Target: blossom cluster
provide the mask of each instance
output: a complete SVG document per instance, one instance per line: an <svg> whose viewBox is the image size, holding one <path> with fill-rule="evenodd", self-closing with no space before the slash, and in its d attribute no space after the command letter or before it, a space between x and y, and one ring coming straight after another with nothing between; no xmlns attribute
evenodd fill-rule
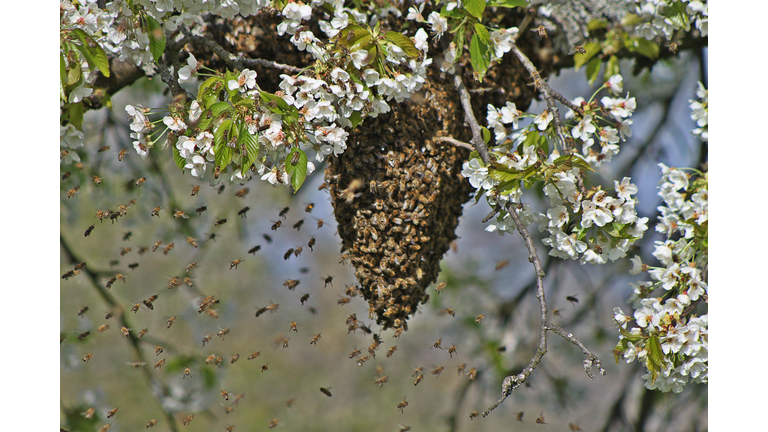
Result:
<svg viewBox="0 0 768 432"><path fill-rule="evenodd" d="M542 242L550 248L549 254L564 259L578 259L583 263L601 264L624 257L631 246L647 229L647 218L639 218L635 209L637 188L628 176L614 183L613 191L603 190L599 187L585 190L579 180L580 170L593 170L619 152L619 142L631 135L630 118L637 106L634 97L605 97L600 100L600 106L593 100L586 102L580 97L573 102L581 108L581 112L570 111L565 115L571 126L565 128L569 135L581 145L583 156L577 153L562 155L546 142L555 140L554 114L547 109L537 115L521 113L510 101L501 109L488 104L487 115L488 128L494 132L497 146L490 150L496 161L490 166L484 166L478 157L464 163L462 174L469 179L472 186L482 191L491 207L505 207L509 203L516 203L523 224L537 223L540 231L546 231L549 235ZM530 188L532 180L538 181L549 200L549 208L544 212L535 213L527 204L521 204L523 184ZM501 234L514 230L515 225L507 211L502 209L485 230ZM622 77L616 74L598 90L607 89L615 96L622 92ZM520 117L530 117L534 120L527 126L514 132L509 140L506 127L511 124L517 130ZM593 150L598 143L600 151ZM548 155L545 148L551 149Z"/></svg>
<svg viewBox="0 0 768 432"><path fill-rule="evenodd" d="M691 119L697 123L697 127L692 131L694 135L698 136L702 141L708 141L708 91L700 81L696 92L697 100L689 100L690 104L690 109L692 110Z"/></svg>
<svg viewBox="0 0 768 432"><path fill-rule="evenodd" d="M702 37L706 37L708 33L708 0L683 0L679 2L668 0L644 0L636 2L636 12L644 22L638 26L636 30L639 35L649 40L662 36L667 40L671 39L674 32L682 29L688 31L691 23L700 32Z"/></svg>
<svg viewBox="0 0 768 432"><path fill-rule="evenodd" d="M628 363L636 360L645 362L649 372L643 376L649 389L680 392L688 381L706 383L708 379L708 314L697 315L702 302L706 303L708 290L706 279L707 255L708 195L706 174L693 179L685 171L659 164L662 174L658 189L665 205L659 207L660 215L656 230L668 237L663 241L656 241L653 255L661 265L653 267L643 263L639 256L632 258L633 266L631 274L647 273L651 280L631 284L633 292L629 300L635 310L633 317L628 316L619 308L614 308L614 318L621 327L619 341L615 352L617 359L622 356ZM626 330L633 318L636 325Z"/></svg>

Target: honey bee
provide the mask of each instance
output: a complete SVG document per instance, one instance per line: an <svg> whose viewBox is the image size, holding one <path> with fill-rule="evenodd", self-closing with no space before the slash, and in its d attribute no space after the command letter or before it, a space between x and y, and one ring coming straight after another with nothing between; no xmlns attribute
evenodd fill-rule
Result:
<svg viewBox="0 0 768 432"><path fill-rule="evenodd" d="M289 259L292 254L294 253L294 249L293 248L289 248L284 255L284 260L285 260Z"/></svg>
<svg viewBox="0 0 768 432"><path fill-rule="evenodd" d="M569 53L571 55L576 53L577 52L583 54L584 54L587 52L585 48L583 46L575 45L574 45Z"/></svg>
<svg viewBox="0 0 768 432"><path fill-rule="evenodd" d="M309 203L305 208L305 212L307 213L311 213L315 205L314 203Z"/></svg>
<svg viewBox="0 0 768 432"><path fill-rule="evenodd" d="M271 244L272 242L273 241L271 236L267 234L263 234L263 237L268 244Z"/></svg>
<svg viewBox="0 0 768 432"><path fill-rule="evenodd" d="M248 254L254 254L260 250L261 248L261 246L260 245L256 245L248 251Z"/></svg>
<svg viewBox="0 0 768 432"><path fill-rule="evenodd" d="M472 381L476 378L477 372L476 368L472 368L468 373L469 380Z"/></svg>
<svg viewBox="0 0 768 432"><path fill-rule="evenodd" d="M200 187L201 186L197 185L193 187L191 192L191 196L196 196L198 193L200 189Z"/></svg>
<svg viewBox="0 0 768 432"><path fill-rule="evenodd" d="M166 322L167 329L170 329L173 324L176 321L177 317L175 316L171 316Z"/></svg>
<svg viewBox="0 0 768 432"><path fill-rule="evenodd" d="M393 346L387 350L386 355L387 358L391 357L396 350L397 350L397 345Z"/></svg>
<svg viewBox="0 0 768 432"><path fill-rule="evenodd" d="M284 207L279 213L279 217L284 218L284 220L287 213L288 213L290 209L289 207Z"/></svg>
<svg viewBox="0 0 768 432"><path fill-rule="evenodd" d="M184 370L184 374L183 379L191 376L191 371L189 367L186 367Z"/></svg>
<svg viewBox="0 0 768 432"><path fill-rule="evenodd" d="M225 409L225 413L228 414L235 410L234 409L233 407L224 407Z"/></svg>
<svg viewBox="0 0 768 432"><path fill-rule="evenodd" d="M90 420L93 416L95 413L95 408L91 407L92 408L88 408L83 414L85 418Z"/></svg>
<svg viewBox="0 0 768 432"><path fill-rule="evenodd" d="M143 328L137 335L137 338L141 338L147 334L148 333L148 329L147 328Z"/></svg>
<svg viewBox="0 0 768 432"><path fill-rule="evenodd" d="M307 244L311 251L313 251L313 246L315 245L316 241L316 237L314 236L309 240L308 244Z"/></svg>
<svg viewBox="0 0 768 432"><path fill-rule="evenodd" d="M308 292L307 294L305 294L300 298L301 304L302 305L309 299L310 295Z"/></svg>
<svg viewBox="0 0 768 432"><path fill-rule="evenodd" d="M199 206L195 211L200 215L205 211L207 210L207 206Z"/></svg>
<svg viewBox="0 0 768 432"><path fill-rule="evenodd" d="M150 215L153 216L158 216L159 218L159 212L161 211L161 207L160 206L156 206L152 211Z"/></svg>
<svg viewBox="0 0 768 432"><path fill-rule="evenodd" d="M114 408L108 412L106 418L111 418L117 413L118 409L119 408Z"/></svg>
<svg viewBox="0 0 768 432"><path fill-rule="evenodd" d="M80 189L80 188L81 187L77 186L68 191L67 196L68 199L74 197Z"/></svg>
<svg viewBox="0 0 768 432"><path fill-rule="evenodd" d="M322 219L317 219L316 217L317 223L317 229L318 229L324 226L324 220Z"/></svg>
<svg viewBox="0 0 768 432"><path fill-rule="evenodd" d="M469 417L471 420L479 416L479 413L476 411L474 411L469 414Z"/></svg>
<svg viewBox="0 0 768 432"><path fill-rule="evenodd" d="M234 267L236 270L238 266L242 262L241 259L236 259L231 263L230 268L230 270Z"/></svg>
<svg viewBox="0 0 768 432"><path fill-rule="evenodd" d="M217 179L220 177L221 173L221 168L218 164L217 166L216 164L214 174L214 178Z"/></svg>
<svg viewBox="0 0 768 432"><path fill-rule="evenodd" d="M153 304L153 303L157 298L159 296L155 295L153 295L147 299L143 301L144 305L149 309L152 310L154 309Z"/></svg>
<svg viewBox="0 0 768 432"><path fill-rule="evenodd" d="M227 221L227 219L219 219L214 223L214 227L218 227L226 223Z"/></svg>
<svg viewBox="0 0 768 432"><path fill-rule="evenodd" d="M152 252L156 252L156 251L162 243L162 240L159 240L153 244L152 248Z"/></svg>
<svg viewBox="0 0 768 432"><path fill-rule="evenodd" d="M261 366L262 374L263 372L268 370L268 364L265 364Z"/></svg>
<svg viewBox="0 0 768 432"><path fill-rule="evenodd" d="M227 391L223 390L222 389L221 393L220 393L223 398L228 401L229 399L229 395Z"/></svg>
<svg viewBox="0 0 768 432"><path fill-rule="evenodd" d="M316 345L318 341L321 337L321 334L316 334L316 335L312 337L310 341L310 345Z"/></svg>
<svg viewBox="0 0 768 432"><path fill-rule="evenodd" d="M234 426L228 426L225 430L225 432L233 432L234 430Z"/></svg>
<svg viewBox="0 0 768 432"><path fill-rule="evenodd" d="M352 359L360 355L362 350L356 349L349 354L349 358Z"/></svg>
<svg viewBox="0 0 768 432"><path fill-rule="evenodd" d="M165 358L164 358L157 361L154 366L155 369L160 370L164 365L166 361Z"/></svg>
<svg viewBox="0 0 768 432"><path fill-rule="evenodd" d="M100 185L102 182L102 178L94 175L92 178L94 182L96 185Z"/></svg>
<svg viewBox="0 0 768 432"><path fill-rule="evenodd" d="M90 353L86 353L82 360L85 362L88 362L91 358L92 360L93 354L89 352Z"/></svg>
<svg viewBox="0 0 768 432"><path fill-rule="evenodd" d="M72 277L80 273L78 272L80 271L70 270L63 274L61 278L65 280L67 280Z"/></svg>
<svg viewBox="0 0 768 432"><path fill-rule="evenodd" d="M128 332L132 329L129 329L123 326L122 328L121 326L121 332L125 337L129 337L130 333Z"/></svg>
<svg viewBox="0 0 768 432"><path fill-rule="evenodd" d="M289 325L289 331L292 331L297 332L297 325L295 321L291 321Z"/></svg>
<svg viewBox="0 0 768 432"><path fill-rule="evenodd" d="M576 295L571 295L573 296L566 296L566 300L575 306L575 304L579 302L579 301L576 297Z"/></svg>
<svg viewBox="0 0 768 432"><path fill-rule="evenodd" d="M86 331L81 333L77 336L77 338L79 341L83 341L86 337L90 335L90 331Z"/></svg>
<svg viewBox="0 0 768 432"><path fill-rule="evenodd" d="M538 33L539 36L545 38L547 37L546 27L545 29L544 25L539 25L539 26L535 28L530 30L532 32Z"/></svg>
<svg viewBox="0 0 768 432"><path fill-rule="evenodd" d="M155 346L155 347L156 357L164 351L162 347L158 345L159 346Z"/></svg>
<svg viewBox="0 0 768 432"><path fill-rule="evenodd" d="M152 419L148 422L147 422L146 427L148 430L148 428L156 426L158 422L156 419Z"/></svg>
<svg viewBox="0 0 768 432"><path fill-rule="evenodd" d="M102 324L104 325L100 325L97 329L98 332L99 330L99 333L102 333L108 329L109 329L109 325L107 324Z"/></svg>
<svg viewBox="0 0 768 432"><path fill-rule="evenodd" d="M361 367L363 366L363 364L369 360L369 358L368 356L365 356L361 357L357 360L357 364Z"/></svg>
<svg viewBox="0 0 768 432"><path fill-rule="evenodd" d="M381 388L383 387L384 383L388 382L388 376L383 376L378 378L377 377L374 381L376 385L377 383L380 387Z"/></svg>
<svg viewBox="0 0 768 432"><path fill-rule="evenodd" d="M258 309L255 315L257 317L258 317L264 313L268 310L267 307L263 307L263 308Z"/></svg>
<svg viewBox="0 0 768 432"><path fill-rule="evenodd" d="M67 179L71 176L71 172L70 171L66 171L62 176L61 180L64 181L69 180Z"/></svg>
<svg viewBox="0 0 768 432"><path fill-rule="evenodd" d="M111 429L111 425L109 424L105 424L100 428L99 432L107 432Z"/></svg>
<svg viewBox="0 0 768 432"><path fill-rule="evenodd" d="M123 161L124 158L126 154L127 153L125 149L121 149L118 154L118 161Z"/></svg>
<svg viewBox="0 0 768 432"><path fill-rule="evenodd" d="M114 312L110 311L105 315L105 319L107 319L107 320L111 318L112 318L113 314L113 313Z"/></svg>
<svg viewBox="0 0 768 432"><path fill-rule="evenodd" d="M455 311L453 309L449 308L445 308L444 312L447 314L453 316L451 317L455 317Z"/></svg>
<svg viewBox="0 0 768 432"><path fill-rule="evenodd" d="M573 432L583 431L583 429L577 424L573 423L569 423L569 429Z"/></svg>
<svg viewBox="0 0 768 432"><path fill-rule="evenodd" d="M438 367L431 372L431 374L435 375L438 377L443 372L444 368L445 367L441 366L439 367Z"/></svg>
<svg viewBox="0 0 768 432"><path fill-rule="evenodd" d="M137 187L141 187L146 181L146 178L144 177L139 178L141 179L136 180L135 184Z"/></svg>
<svg viewBox="0 0 768 432"><path fill-rule="evenodd" d="M405 397L404 397L403 401L397 404L397 408L401 410L401 413L404 413L404 408L408 406L408 402Z"/></svg>
<svg viewBox="0 0 768 432"><path fill-rule="evenodd" d="M543 416L543 412L541 412L539 417L536 419L536 423L539 424L546 424Z"/></svg>
<svg viewBox="0 0 768 432"><path fill-rule="evenodd" d="M246 218L246 214L250 209L251 208L247 206L239 210L237 214L243 218Z"/></svg>
<svg viewBox="0 0 768 432"><path fill-rule="evenodd" d="M172 242L165 247L163 251L164 255L166 255L174 248L175 244Z"/></svg>
<svg viewBox="0 0 768 432"><path fill-rule="evenodd" d="M354 179L348 184L347 188L341 191L341 197L345 200L347 204L351 204L355 198L362 194L356 192L363 187L363 181L359 179Z"/></svg>
<svg viewBox="0 0 768 432"><path fill-rule="evenodd" d="M244 188L235 192L235 197L242 198L244 198L249 192L249 188Z"/></svg>
<svg viewBox="0 0 768 432"><path fill-rule="evenodd" d="M84 236L87 237L89 236L95 227L95 225L92 225L88 226L84 233Z"/></svg>
<svg viewBox="0 0 768 432"><path fill-rule="evenodd" d="M337 304L340 305L344 305L350 303L351 299L347 298L342 298L338 300L337 299Z"/></svg>
<svg viewBox="0 0 768 432"><path fill-rule="evenodd" d="M84 306L78 311L77 315L80 317L82 317L89 309L89 307L88 306Z"/></svg>
<svg viewBox="0 0 768 432"><path fill-rule="evenodd" d="M183 210L178 210L180 211L175 212L173 216L173 217L178 219L181 218L185 219L189 219L189 215L188 217Z"/></svg>
<svg viewBox="0 0 768 432"><path fill-rule="evenodd" d="M185 418L182 422L184 426L186 426L190 424L194 417L194 414L191 414Z"/></svg>
<svg viewBox="0 0 768 432"><path fill-rule="evenodd" d="M218 333L217 331L217 336L218 336L222 338L226 335L230 333L230 329L226 328L227 329L221 329Z"/></svg>
<svg viewBox="0 0 768 432"><path fill-rule="evenodd" d="M466 367L466 365L467 364L463 363L459 365L457 369L458 375L460 375L465 372L464 371Z"/></svg>
<svg viewBox="0 0 768 432"><path fill-rule="evenodd" d="M448 352L449 353L451 358L453 353L457 353L457 347L455 345L451 345L453 346L449 347Z"/></svg>
<svg viewBox="0 0 768 432"><path fill-rule="evenodd" d="M476 318L475 320L476 324L480 324L483 320L485 318L483 314L479 314Z"/></svg>
<svg viewBox="0 0 768 432"><path fill-rule="evenodd" d="M197 263L196 262L192 262L185 268L185 272L188 273L192 272L190 271L197 267Z"/></svg>
<svg viewBox="0 0 768 432"><path fill-rule="evenodd" d="M289 347L289 340L288 338L284 338L282 341L282 346L284 349L288 349Z"/></svg>
<svg viewBox="0 0 768 432"><path fill-rule="evenodd" d="M236 354L232 356L230 360L230 364L233 364L238 361L240 356L239 354Z"/></svg>
<svg viewBox="0 0 768 432"><path fill-rule="evenodd" d="M300 255L303 250L303 247L300 246L296 248L294 252L294 256L297 257Z"/></svg>
<svg viewBox="0 0 768 432"><path fill-rule="evenodd" d="M446 286L446 282L441 282L435 287L435 291L439 294L442 293L444 289Z"/></svg>
<svg viewBox="0 0 768 432"><path fill-rule="evenodd" d="M332 397L332 395L329 389L321 387L320 386L320 391L324 394L329 397Z"/></svg>
<svg viewBox="0 0 768 432"><path fill-rule="evenodd" d="M441 346L442 338L439 338L433 345L433 348L443 349L442 348Z"/></svg>
<svg viewBox="0 0 768 432"><path fill-rule="evenodd" d="M497 271L502 269L508 266L510 262L509 260L503 260L505 261L500 261L496 264L495 269Z"/></svg>
<svg viewBox="0 0 768 432"><path fill-rule="evenodd" d="M274 428L279 424L279 420L277 419L273 419L269 424L269 429L273 429Z"/></svg>
<svg viewBox="0 0 768 432"><path fill-rule="evenodd" d="M260 357L260 352L252 352L247 358L247 360L251 360L256 359Z"/></svg>
<svg viewBox="0 0 768 432"><path fill-rule="evenodd" d="M219 304L219 300L214 298L216 297L214 296L208 296L203 299L199 308L198 311L200 313L204 312L207 309L217 304Z"/></svg>
<svg viewBox="0 0 768 432"><path fill-rule="evenodd" d="M279 221L274 222L272 226L271 225L271 230L275 231L282 225L282 221L277 220Z"/></svg>
<svg viewBox="0 0 768 432"><path fill-rule="evenodd" d="M213 335L205 335L202 339L202 345L203 347L212 340Z"/></svg>

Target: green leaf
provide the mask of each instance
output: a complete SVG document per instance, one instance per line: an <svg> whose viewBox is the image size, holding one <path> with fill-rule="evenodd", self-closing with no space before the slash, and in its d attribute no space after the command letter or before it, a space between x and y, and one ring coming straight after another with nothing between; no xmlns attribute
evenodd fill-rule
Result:
<svg viewBox="0 0 768 432"><path fill-rule="evenodd" d="M180 153L176 146L172 146L173 158L174 161L177 166L178 167L183 171L186 164L186 162L185 158L181 157Z"/></svg>
<svg viewBox="0 0 768 432"><path fill-rule="evenodd" d="M214 133L214 142L215 164L224 170L231 160L231 149L228 144L229 140L229 133L233 123L231 119L226 119Z"/></svg>
<svg viewBox="0 0 768 432"><path fill-rule="evenodd" d="M626 27L631 26L638 24L642 21L641 17L637 15L632 13L628 13L620 21L621 25Z"/></svg>
<svg viewBox="0 0 768 432"><path fill-rule="evenodd" d="M207 130L216 119L220 117L220 115L230 108L230 104L226 101L219 101L221 102L214 103L207 111L202 114L200 122L198 127L202 130Z"/></svg>
<svg viewBox="0 0 768 432"><path fill-rule="evenodd" d="M222 77L214 76L209 78L201 84L198 90L197 100L202 109L209 109L212 105L218 101L218 96L219 92L218 87L223 81Z"/></svg>
<svg viewBox="0 0 768 432"><path fill-rule="evenodd" d="M576 53L574 56L574 62L575 70L577 71L601 50L600 45L593 42L589 42L583 46L585 53Z"/></svg>
<svg viewBox="0 0 768 432"><path fill-rule="evenodd" d="M239 144L244 144L246 153L243 156L241 164L241 171L244 175L246 172L258 158L259 149L258 132L255 134L250 134L246 125L242 122L239 138Z"/></svg>
<svg viewBox="0 0 768 432"><path fill-rule="evenodd" d="M77 103L70 105L68 110L69 114L69 120L78 130L82 131L82 126L84 110L82 101Z"/></svg>
<svg viewBox="0 0 768 432"><path fill-rule="evenodd" d="M463 3L464 7L470 14L476 18L481 19L486 5L486 0L465 0Z"/></svg>
<svg viewBox="0 0 768 432"><path fill-rule="evenodd" d="M81 43L81 45L75 45L78 50L82 53L92 70L97 69L106 77L110 77L109 62L106 54L98 43L97 43L86 33L81 29L76 29L72 32Z"/></svg>
<svg viewBox="0 0 768 432"><path fill-rule="evenodd" d="M166 44L166 40L162 25L152 17L146 14L147 25L147 29L150 45L150 51L152 54L156 63L158 61L164 52Z"/></svg>
<svg viewBox="0 0 768 432"><path fill-rule="evenodd" d="M262 91L259 91L262 101L266 104L268 109L274 113L282 115L289 115L295 119L298 119L298 112L295 107L289 105L280 97L274 94Z"/></svg>
<svg viewBox="0 0 768 432"><path fill-rule="evenodd" d="M373 34L369 34L355 40L349 47L349 50L352 52L362 49L367 50L370 46L373 39Z"/></svg>
<svg viewBox="0 0 768 432"><path fill-rule="evenodd" d="M641 37L634 37L636 38L631 38L626 41L626 45L627 49L631 52L636 52L652 60L658 59L659 51L659 46L657 43L653 42Z"/></svg>
<svg viewBox="0 0 768 432"><path fill-rule="evenodd" d="M604 75L604 80L608 80L611 77L615 75L620 74L619 63L617 56L612 55L606 64L606 67Z"/></svg>
<svg viewBox="0 0 768 432"><path fill-rule="evenodd" d="M591 87L597 79L599 75L602 63L601 59L597 57L591 59L587 65L586 72L588 82Z"/></svg>
<svg viewBox="0 0 768 432"><path fill-rule="evenodd" d="M481 126L482 133L483 137L483 139L486 145L489 143L491 137L491 133L490 132L485 126Z"/></svg>
<svg viewBox="0 0 768 432"><path fill-rule="evenodd" d="M408 37L400 33L392 31L390 31L385 34L386 39L396 45L403 50L408 57L414 58L418 58L420 54L420 50L416 48L414 42Z"/></svg>
<svg viewBox="0 0 768 432"><path fill-rule="evenodd" d="M306 177L307 167L307 156L302 150L297 147L293 147L286 157L286 165L285 163L286 172L290 174L291 178L291 184L294 190L294 194L297 192L303 183Z"/></svg>
<svg viewBox="0 0 768 432"><path fill-rule="evenodd" d="M523 172L518 171L511 169L507 169L499 167L496 169L488 169L489 177L490 177L502 183L507 182L514 180L518 180L523 176Z"/></svg>
<svg viewBox="0 0 768 432"><path fill-rule="evenodd" d="M63 53L61 53L60 56L60 80L62 87L63 88L67 86L67 68L65 58Z"/></svg>
<svg viewBox="0 0 768 432"><path fill-rule="evenodd" d="M363 118L360 112L356 111L353 111L349 118L352 124L353 129L354 128L356 127L362 122Z"/></svg>
<svg viewBox="0 0 768 432"><path fill-rule="evenodd" d="M680 26L686 31L690 31L690 20L688 14L686 10L687 6L680 1L676 1L669 9L668 7L666 15L671 21Z"/></svg>
<svg viewBox="0 0 768 432"><path fill-rule="evenodd" d="M660 367L660 368L664 366L663 353L658 335L652 335L648 340L646 344L646 348L648 349L649 359L654 363Z"/></svg>
<svg viewBox="0 0 768 432"><path fill-rule="evenodd" d="M475 30L475 34L480 38L480 41L487 45L489 44L490 40L490 34L487 28L483 25L479 23L475 23L474 26Z"/></svg>
<svg viewBox="0 0 768 432"><path fill-rule="evenodd" d="M528 7L528 0L496 0L487 2L487 5L493 7L503 7L507 8L522 7Z"/></svg>
<svg viewBox="0 0 768 432"><path fill-rule="evenodd" d="M471 41L470 46L471 63L475 72L479 73L480 82L482 79L488 68L489 62L488 54L489 55L488 45L481 42L481 38L474 34Z"/></svg>
<svg viewBox="0 0 768 432"><path fill-rule="evenodd" d="M370 30L361 26L357 24L351 24L346 27L340 31L339 36L340 36L339 43L348 47L353 45L362 38L371 35Z"/></svg>
<svg viewBox="0 0 768 432"><path fill-rule="evenodd" d="M606 28L607 26L607 21L598 19L597 19L590 21L587 25L588 32L589 31L591 31L599 29Z"/></svg>

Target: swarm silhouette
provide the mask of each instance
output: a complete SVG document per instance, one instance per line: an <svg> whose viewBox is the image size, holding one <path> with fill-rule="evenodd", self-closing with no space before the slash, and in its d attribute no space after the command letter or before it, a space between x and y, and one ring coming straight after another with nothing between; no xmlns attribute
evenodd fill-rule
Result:
<svg viewBox="0 0 768 432"><path fill-rule="evenodd" d="M342 242L342 252L347 252L354 267L362 295L369 302L369 314L384 328L407 328L407 320L429 297L425 290L438 277L440 260L456 236L455 232L464 202L468 201L473 190L466 179L460 174L462 164L469 154L467 150L434 141L434 137L443 135L462 136L463 115L458 101L427 84L425 97L421 102L394 106L392 112L367 121L350 134L345 152L339 158L331 158L325 173Z"/></svg>

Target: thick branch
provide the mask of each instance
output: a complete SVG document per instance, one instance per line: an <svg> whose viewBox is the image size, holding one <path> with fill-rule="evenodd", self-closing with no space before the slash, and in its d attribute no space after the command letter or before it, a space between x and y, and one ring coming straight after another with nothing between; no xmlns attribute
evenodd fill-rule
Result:
<svg viewBox="0 0 768 432"><path fill-rule="evenodd" d="M472 137L471 142L485 164L489 164L491 161L489 152L482 137L482 130L473 113L471 104L470 95L458 71L454 78L454 84L459 94L462 106L464 110L467 123L469 123L472 133Z"/></svg>

